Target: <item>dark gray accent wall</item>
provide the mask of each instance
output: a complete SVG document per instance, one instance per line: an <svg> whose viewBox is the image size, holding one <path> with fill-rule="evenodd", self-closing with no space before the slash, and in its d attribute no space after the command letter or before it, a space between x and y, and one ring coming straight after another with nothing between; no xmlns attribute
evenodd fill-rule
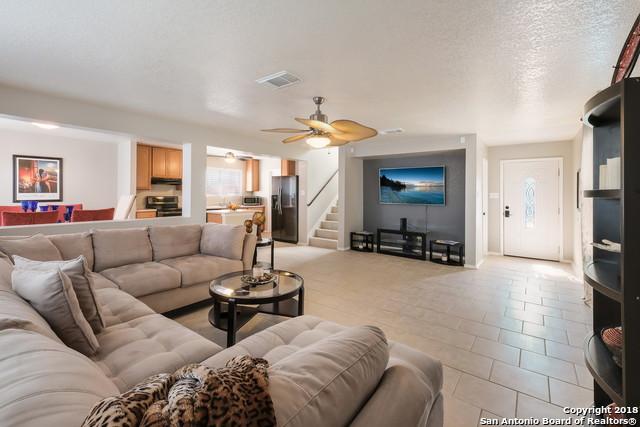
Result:
<svg viewBox="0 0 640 427"><path fill-rule="evenodd" d="M465 228L465 150L451 150L424 155L408 157L388 157L363 160L363 197L364 229L375 233L378 228L399 229L400 218L407 217L409 226L424 230L425 226L431 232L427 239L448 239L464 242ZM405 167L438 166L445 166L445 206L401 205L379 204L379 197L378 170L382 168Z"/></svg>

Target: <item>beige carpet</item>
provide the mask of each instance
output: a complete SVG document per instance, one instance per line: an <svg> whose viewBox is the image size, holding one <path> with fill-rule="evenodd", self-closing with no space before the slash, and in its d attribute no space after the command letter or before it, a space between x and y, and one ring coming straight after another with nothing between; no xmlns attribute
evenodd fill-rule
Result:
<svg viewBox="0 0 640 427"><path fill-rule="evenodd" d="M581 284L572 278L569 266L564 264L504 257L489 257L479 270L451 267L384 255L335 251L303 246L277 245L275 267L299 273L305 280L305 312L346 325L371 324L381 327L390 339L404 342L441 360L445 366L445 425L449 427L477 426L481 416L526 417L565 417L562 406L589 406L593 399L592 379L584 365L581 347L591 322L591 311L581 300ZM210 326L207 319L208 305L204 305L175 317L180 322L224 347L226 334ZM258 315L238 333L238 340L282 320L276 316ZM266 260L268 252L260 250L260 259Z"/></svg>

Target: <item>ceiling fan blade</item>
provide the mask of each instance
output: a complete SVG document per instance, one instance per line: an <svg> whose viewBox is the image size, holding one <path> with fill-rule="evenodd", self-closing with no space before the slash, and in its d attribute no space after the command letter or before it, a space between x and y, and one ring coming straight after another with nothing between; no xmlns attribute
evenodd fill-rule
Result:
<svg viewBox="0 0 640 427"><path fill-rule="evenodd" d="M327 133L333 134L337 134L341 133L341 131L326 123L316 120L299 118L295 118L295 120L312 128Z"/></svg>
<svg viewBox="0 0 640 427"><path fill-rule="evenodd" d="M263 129L260 131L266 132L287 133L295 133L308 132L308 129L303 129L283 128L276 128L272 129Z"/></svg>
<svg viewBox="0 0 640 427"><path fill-rule="evenodd" d="M346 140L351 142L369 138L376 136L378 133L375 129L365 126L351 120L336 120L331 123L331 126L343 133L334 135L337 139Z"/></svg>
<svg viewBox="0 0 640 427"><path fill-rule="evenodd" d="M329 134L328 137L330 138L331 142L329 145L330 146L339 146L348 144L348 143L352 141L336 138L336 135L333 135Z"/></svg>
<svg viewBox="0 0 640 427"><path fill-rule="evenodd" d="M297 135L286 138L281 142L285 143L289 143L297 141L305 138L311 134L312 134L312 132L308 132L302 135Z"/></svg>

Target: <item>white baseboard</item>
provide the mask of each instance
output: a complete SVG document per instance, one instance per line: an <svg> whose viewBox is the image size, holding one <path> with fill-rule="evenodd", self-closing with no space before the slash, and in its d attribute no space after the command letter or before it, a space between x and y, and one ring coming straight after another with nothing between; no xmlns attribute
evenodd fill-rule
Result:
<svg viewBox="0 0 640 427"><path fill-rule="evenodd" d="M502 256L502 254L498 252L489 251L488 250L487 255L498 256Z"/></svg>

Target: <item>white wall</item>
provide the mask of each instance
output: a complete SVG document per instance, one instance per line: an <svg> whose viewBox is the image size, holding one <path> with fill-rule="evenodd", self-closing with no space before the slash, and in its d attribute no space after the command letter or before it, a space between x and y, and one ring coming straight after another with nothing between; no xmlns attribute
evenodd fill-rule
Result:
<svg viewBox="0 0 640 427"><path fill-rule="evenodd" d="M478 142L475 134L465 135L463 143L460 135L421 137L391 137L364 142L341 148L340 153L340 199L342 208L345 212L340 214L344 223L339 232L339 248L348 246L350 231L356 231L362 227L362 191L357 191L362 188L362 159L383 156L421 154L437 151L457 149L465 149L465 235L466 265L476 268L482 261L482 251L478 252L478 248L482 243L481 210L481 190L483 145ZM357 177L358 172L360 177L359 183Z"/></svg>
<svg viewBox="0 0 640 427"><path fill-rule="evenodd" d="M488 147L489 174L489 193L500 194L500 166L501 160L555 157L562 157L563 163L563 260L573 261L574 245L573 237L574 233L575 187L575 172L573 162L573 141L561 141L559 142L537 143L494 146ZM499 198L489 198L489 251L499 253L501 249L500 222L502 218L502 211Z"/></svg>
<svg viewBox="0 0 640 427"><path fill-rule="evenodd" d="M115 142L101 142L76 139L60 136L56 136L54 130L50 134L34 133L12 130L0 129L0 183L0 205L6 205L13 204L13 195L12 191L13 179L13 171L12 158L13 154L40 156L62 157L63 161L63 203L82 203L85 209L94 209L115 207L117 202L118 186L119 144Z"/></svg>

